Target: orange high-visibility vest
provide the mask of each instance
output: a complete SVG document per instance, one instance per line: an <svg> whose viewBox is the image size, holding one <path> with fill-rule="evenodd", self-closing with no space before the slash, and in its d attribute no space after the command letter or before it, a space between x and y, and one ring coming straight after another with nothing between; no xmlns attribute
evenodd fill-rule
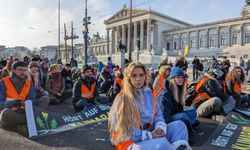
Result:
<svg viewBox="0 0 250 150"><path fill-rule="evenodd" d="M122 82L124 80L118 77L116 78L115 79L116 82L120 87L122 90Z"/></svg>
<svg viewBox="0 0 250 150"><path fill-rule="evenodd" d="M210 96L205 92L199 92L199 91L202 86L209 78L207 77L203 79L199 81L200 82L196 85L195 90L198 94L193 101L193 103L196 103L204 99L210 99Z"/></svg>
<svg viewBox="0 0 250 150"><path fill-rule="evenodd" d="M225 81L229 81L233 83L234 84L233 87L234 92L238 94L239 95L241 95L241 84L239 84L230 78L229 78Z"/></svg>
<svg viewBox="0 0 250 150"><path fill-rule="evenodd" d="M156 100L156 98L157 96L162 89L164 89L164 82L166 78L162 75L161 74L159 75L160 85L153 91L153 95Z"/></svg>
<svg viewBox="0 0 250 150"><path fill-rule="evenodd" d="M28 96L30 90L31 82L30 80L26 79L26 81L20 93L18 95L18 93L15 88L9 77L8 76L1 79L3 80L6 87L6 101L10 101L17 100L25 101L27 96ZM11 110L15 110L19 108L16 107L12 107ZM22 109L24 109L24 106L21 106L23 107L19 107Z"/></svg>
<svg viewBox="0 0 250 150"><path fill-rule="evenodd" d="M116 150L127 150L128 147L134 143L132 140L128 140L130 141L121 142L116 145ZM153 117L155 117L156 111L156 101L154 98L153 102L154 100L154 108L153 109L154 113ZM115 132L113 134L113 140L117 140L119 135L117 134L119 133ZM122 92L119 93L119 94L120 95ZM140 128L139 126L138 128ZM154 118L153 119L154 121Z"/></svg>
<svg viewBox="0 0 250 150"><path fill-rule="evenodd" d="M91 86L91 90L88 89L86 85L82 84L81 85L81 97L83 98L90 99L94 97L94 92L96 84L96 82L94 82Z"/></svg>

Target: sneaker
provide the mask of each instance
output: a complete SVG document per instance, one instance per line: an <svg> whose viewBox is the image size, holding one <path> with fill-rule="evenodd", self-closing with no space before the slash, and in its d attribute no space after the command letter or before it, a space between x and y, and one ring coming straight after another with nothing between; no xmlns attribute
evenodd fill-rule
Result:
<svg viewBox="0 0 250 150"><path fill-rule="evenodd" d="M20 125L18 126L17 127L17 132L21 135L27 138L29 137L27 125Z"/></svg>
<svg viewBox="0 0 250 150"><path fill-rule="evenodd" d="M213 120L219 123L223 123L226 119L226 117L222 115L214 115L212 116L212 120Z"/></svg>

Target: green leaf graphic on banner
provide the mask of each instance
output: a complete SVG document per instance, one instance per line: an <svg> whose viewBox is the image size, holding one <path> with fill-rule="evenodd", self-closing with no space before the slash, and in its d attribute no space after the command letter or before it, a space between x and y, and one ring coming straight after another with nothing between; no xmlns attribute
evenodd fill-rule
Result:
<svg viewBox="0 0 250 150"><path fill-rule="evenodd" d="M250 124L250 120L249 120L246 118L242 116L237 116L233 114L232 117L233 118L235 119L235 123L236 122L243 125L248 124Z"/></svg>
<svg viewBox="0 0 250 150"><path fill-rule="evenodd" d="M55 119L53 119L50 121L50 125L52 129L55 129L57 126L57 121L56 123Z"/></svg>
<svg viewBox="0 0 250 150"><path fill-rule="evenodd" d="M36 119L36 121L40 128L41 128L45 129L45 125L39 116L37 116Z"/></svg>

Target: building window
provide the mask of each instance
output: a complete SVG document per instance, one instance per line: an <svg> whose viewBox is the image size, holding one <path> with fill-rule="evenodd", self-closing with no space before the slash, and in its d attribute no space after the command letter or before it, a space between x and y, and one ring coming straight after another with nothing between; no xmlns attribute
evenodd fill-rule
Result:
<svg viewBox="0 0 250 150"><path fill-rule="evenodd" d="M202 38L200 40L200 46L201 48L205 48L205 40L206 39Z"/></svg>
<svg viewBox="0 0 250 150"><path fill-rule="evenodd" d="M237 34L233 34L232 39L232 44L234 45L238 43Z"/></svg>
<svg viewBox="0 0 250 150"><path fill-rule="evenodd" d="M167 50L170 50L170 43L167 43Z"/></svg>
<svg viewBox="0 0 250 150"><path fill-rule="evenodd" d="M177 48L177 42L174 42L174 50L178 49Z"/></svg>
<svg viewBox="0 0 250 150"><path fill-rule="evenodd" d="M226 36L222 36L221 39L221 46L226 46Z"/></svg>
<svg viewBox="0 0 250 150"><path fill-rule="evenodd" d="M196 48L196 42L193 38L191 41L191 46L192 50L194 48Z"/></svg>
<svg viewBox="0 0 250 150"><path fill-rule="evenodd" d="M231 55L231 58L236 58L236 56L235 55Z"/></svg>
<svg viewBox="0 0 250 150"><path fill-rule="evenodd" d="M248 57L248 55L246 54L242 56L244 57L243 58L247 59Z"/></svg>
<svg viewBox="0 0 250 150"><path fill-rule="evenodd" d="M214 37L210 37L210 45L209 43L210 47L215 47L215 38Z"/></svg>
<svg viewBox="0 0 250 150"><path fill-rule="evenodd" d="M245 43L250 43L250 33L246 33L245 36Z"/></svg>

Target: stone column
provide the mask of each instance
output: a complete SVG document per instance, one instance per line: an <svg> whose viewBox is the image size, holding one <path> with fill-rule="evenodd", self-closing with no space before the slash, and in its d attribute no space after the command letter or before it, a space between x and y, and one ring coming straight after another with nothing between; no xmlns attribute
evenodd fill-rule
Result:
<svg viewBox="0 0 250 150"><path fill-rule="evenodd" d="M220 27L218 27L217 30L217 47L220 48L220 40L221 42L220 33Z"/></svg>
<svg viewBox="0 0 250 150"><path fill-rule="evenodd" d="M150 46L151 44L151 40L150 42L151 38L151 28L150 30L151 26L150 28L151 21L150 17L147 21L147 51L150 52L151 50Z"/></svg>
<svg viewBox="0 0 250 150"><path fill-rule="evenodd" d="M126 45L126 38L125 29L125 25L122 25L122 44Z"/></svg>
<svg viewBox="0 0 250 150"><path fill-rule="evenodd" d="M228 44L227 42L228 47L231 47L231 37L232 39L231 34L231 26L232 28L231 24L228 28Z"/></svg>
<svg viewBox="0 0 250 150"><path fill-rule="evenodd" d="M138 51L137 42L137 27L138 23L136 22L134 22L134 49L132 50L137 51Z"/></svg>
<svg viewBox="0 0 250 150"><path fill-rule="evenodd" d="M182 46L182 34L180 32L179 37L179 45L178 50L181 50L182 49L181 44Z"/></svg>
<svg viewBox="0 0 250 150"><path fill-rule="evenodd" d="M109 47L109 33L110 29L107 28L106 30L107 32L107 45L106 54L109 55L110 54Z"/></svg>
<svg viewBox="0 0 250 150"><path fill-rule="evenodd" d="M207 36L206 43L206 47L209 48L209 29L207 29Z"/></svg>
<svg viewBox="0 0 250 150"><path fill-rule="evenodd" d="M112 28L112 34L111 32L112 38L112 49L110 53L111 56L113 53L114 53L116 48L115 47L116 45L115 41L116 43L115 37L116 39L115 32L115 28Z"/></svg>
<svg viewBox="0 0 250 150"><path fill-rule="evenodd" d="M199 39L200 41L199 34L199 30L195 31L197 32L197 48L198 50L200 46Z"/></svg>
<svg viewBox="0 0 250 150"><path fill-rule="evenodd" d="M115 43L116 41L115 46L115 52L119 51L118 50L119 34L120 33L119 30L119 26L117 26L116 29L115 40L116 38Z"/></svg>
<svg viewBox="0 0 250 150"><path fill-rule="evenodd" d="M244 31L243 33L244 29L243 31L244 27L244 24L242 24L240 28L240 45L243 46L244 44Z"/></svg>
<svg viewBox="0 0 250 150"><path fill-rule="evenodd" d="M140 49L141 51L145 48L143 46L144 44L144 39L143 41L144 37L144 21L142 21L144 20L140 21Z"/></svg>
<svg viewBox="0 0 250 150"><path fill-rule="evenodd" d="M189 49L191 49L191 45L190 42L191 44L190 33L192 32L188 31L188 33L187 31L188 37L186 45L188 45ZM183 49L184 49L184 48L183 47Z"/></svg>

